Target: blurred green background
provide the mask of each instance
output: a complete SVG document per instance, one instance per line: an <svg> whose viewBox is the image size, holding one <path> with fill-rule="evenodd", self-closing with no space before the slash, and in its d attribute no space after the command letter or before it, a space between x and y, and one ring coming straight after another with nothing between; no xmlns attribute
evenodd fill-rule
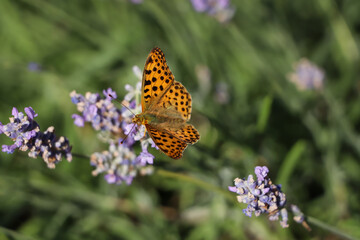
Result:
<svg viewBox="0 0 360 240"><path fill-rule="evenodd" d="M184 84L193 97L193 113L191 121L201 132L201 141L186 150L183 159L175 162L153 149L155 169L182 174L226 190L235 177L245 177L253 172L255 165L268 165L273 182L282 185L290 203L298 205L304 213L328 225L328 229L310 221L313 232L308 232L300 225L290 219L290 228L282 229L278 222L269 222L266 216L248 218L241 212L245 205L236 203L236 195L232 194L234 201L226 195L182 178L156 173L151 176L137 177L131 185L108 185L103 176L93 177L88 160L74 157L71 163L63 161L54 169L48 169L42 160L29 158L25 152L0 153L0 239L342 239L331 231L337 230L360 239L360 134L360 83L359 74L360 0L247 1L241 0L231 1L236 14L227 22L222 23L214 16L195 11L189 0L145 0L141 5L122 0L63 1L59 0L0 0L0 122L6 124L14 106L23 111L24 107L32 106L39 115L36 119L42 130L54 125L57 135L67 136L73 146L73 152L86 155L106 149L90 126L79 128L74 125L71 115L77 112L68 95L73 90L83 94L88 91L99 92L109 87L115 90L121 100L125 93L124 85L138 82L132 71L134 64L142 68L149 51L156 45L163 50L176 79ZM326 75L323 90L300 91L288 79L295 63L304 56L321 68ZM29 63L38 63L41 69L35 71L28 68ZM10 140L1 134L0 144L10 144Z"/></svg>

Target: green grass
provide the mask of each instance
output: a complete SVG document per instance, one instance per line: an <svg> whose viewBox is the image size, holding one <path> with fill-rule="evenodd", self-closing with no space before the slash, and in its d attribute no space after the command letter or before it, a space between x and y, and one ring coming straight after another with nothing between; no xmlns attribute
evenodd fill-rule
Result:
<svg viewBox="0 0 360 240"><path fill-rule="evenodd" d="M60 162L54 170L48 169L41 159L30 159L26 153L0 154L0 239L323 239L360 238L360 139L360 81L359 74L360 2L356 0L340 1L331 0L275 1L232 1L237 10L232 20L224 24L205 14L195 12L189 0L144 0L143 4L135 5L124 0L52 1L38 0L1 0L0 5L0 121L7 124L13 106L21 110L30 105L39 115L36 120L43 130L54 125L57 134L69 138L75 153L87 155L105 148L90 127L79 129L73 123L71 116L76 110L69 97L69 92L99 92L111 86L122 99L125 84L135 84L137 80L132 71L132 65L142 68L149 51L156 45L165 52L168 63L176 78L186 86L193 98L193 113L191 122L200 130L201 140L186 150L183 159L174 161L153 150L155 174L145 177L137 177L131 185L108 185L101 175L93 178L88 160L75 157L71 163ZM241 212L246 206L236 202L236 196L226 190L235 177L245 177L253 172L256 165L267 165L273 182L282 185L290 203L297 204L308 217L311 233L290 219L290 228L282 229L278 222L269 222L266 216L248 218ZM320 67L327 74L323 91L298 91L286 77L293 71L293 64L304 56ZM224 105L215 101L216 87L219 82L228 85L229 102ZM211 81L200 81L195 70L204 64L211 72ZM43 71L31 72L26 68L30 62L40 63ZM1 134L0 144L10 144L9 140Z"/></svg>

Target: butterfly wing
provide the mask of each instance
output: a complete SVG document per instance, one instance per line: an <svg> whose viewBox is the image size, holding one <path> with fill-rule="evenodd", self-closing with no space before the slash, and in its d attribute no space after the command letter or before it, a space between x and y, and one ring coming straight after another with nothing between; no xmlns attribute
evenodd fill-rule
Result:
<svg viewBox="0 0 360 240"><path fill-rule="evenodd" d="M148 133L158 147L163 152L168 156L174 159L179 159L183 156L183 152L187 146L187 144L179 139L170 134L166 131L164 130L160 130L148 124L144 125L146 126Z"/></svg>
<svg viewBox="0 0 360 240"><path fill-rule="evenodd" d="M197 142L200 138L200 135L196 128L193 125L189 124L185 124L183 127L179 128L175 128L169 127L169 129L167 131L169 134L175 137L188 144L193 144Z"/></svg>
<svg viewBox="0 0 360 240"><path fill-rule="evenodd" d="M182 84L176 81L174 81L174 83L170 86L169 90L165 92L165 93L158 103L160 106L166 109L170 109L168 108L174 109L178 112L185 121L189 120L191 116L192 104L191 96L186 89Z"/></svg>
<svg viewBox="0 0 360 240"><path fill-rule="evenodd" d="M145 112L149 115L155 116L159 119L164 119L159 122L156 120L145 125L149 134L157 146L167 155L172 158L177 159L181 158L184 151L188 144L194 144L199 140L200 136L197 130L191 125L185 123L191 118L191 97L184 86L180 83L174 80L174 77L167 65L163 52L158 48L154 48L150 53L146 61L143 74L142 91L142 95L141 100L143 113Z"/></svg>
<svg viewBox="0 0 360 240"><path fill-rule="evenodd" d="M150 53L146 61L143 73L142 86L142 93L141 97L142 109L143 112L159 101L159 100L170 87L174 81L174 77L169 68L166 62L164 54L160 48L154 48Z"/></svg>

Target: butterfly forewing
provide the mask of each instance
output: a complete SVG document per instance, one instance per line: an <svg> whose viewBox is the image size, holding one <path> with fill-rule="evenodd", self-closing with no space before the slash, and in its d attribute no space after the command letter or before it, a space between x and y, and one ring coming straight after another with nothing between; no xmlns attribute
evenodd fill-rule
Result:
<svg viewBox="0 0 360 240"><path fill-rule="evenodd" d="M143 111L147 110L151 106L158 102L159 100L170 87L174 81L174 77L166 63L165 57L163 53L160 48L154 48L150 53L146 61L143 74L142 89L142 107Z"/></svg>

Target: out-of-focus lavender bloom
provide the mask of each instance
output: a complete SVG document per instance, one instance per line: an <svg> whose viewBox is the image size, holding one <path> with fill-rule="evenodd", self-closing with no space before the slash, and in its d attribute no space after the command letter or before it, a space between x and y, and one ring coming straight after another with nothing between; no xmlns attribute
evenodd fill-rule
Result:
<svg viewBox="0 0 360 240"><path fill-rule="evenodd" d="M128 84L125 85L125 90L129 92L125 95L124 100L129 102L137 96L141 96L141 82L139 82L137 83L135 88L132 86Z"/></svg>
<svg viewBox="0 0 360 240"><path fill-rule="evenodd" d="M143 74L142 70L137 66L135 66L137 65L133 66L132 70L134 74L138 79L138 80L142 80Z"/></svg>
<svg viewBox="0 0 360 240"><path fill-rule="evenodd" d="M134 4L139 4L143 3L143 0L129 0Z"/></svg>
<svg viewBox="0 0 360 240"><path fill-rule="evenodd" d="M255 168L255 172L257 176L257 180L254 179L252 175L249 175L247 179L241 179L237 178L234 180L235 186L230 186L229 190L238 194L237 198L239 202L248 204L247 208L243 210L245 215L251 217L253 212L257 216L265 213L269 213L269 220L274 221L279 220L280 215L282 219L280 223L283 228L288 227L287 220L288 220L287 211L285 208L286 200L285 194L281 190L281 186L272 184L272 181L267 177L268 171L269 171L267 167L259 167L259 166Z"/></svg>
<svg viewBox="0 0 360 240"><path fill-rule="evenodd" d="M207 97L211 90L211 72L207 65L198 64L200 65L196 65L195 69L195 73L200 86L202 86L199 90L198 94L200 99L204 99Z"/></svg>
<svg viewBox="0 0 360 240"><path fill-rule="evenodd" d="M215 17L219 22L226 22L230 20L233 16L235 12L235 9L231 6L230 1L231 0L191 0L191 2L195 10L199 12L205 12L211 16Z"/></svg>
<svg viewBox="0 0 360 240"><path fill-rule="evenodd" d="M28 155L33 158L37 158L37 156L41 156L47 164L48 168L55 168L55 164L59 162L64 156L69 162L72 160L71 147L68 140L64 137L57 138L54 133L54 127L49 127L45 132L41 132L38 123L34 119L37 115L31 107L27 107L25 110L26 115L14 108L13 107L12 113L13 117L9 118L11 122L5 125L0 123L0 134L2 133L9 137L14 141L14 145L2 145L2 152L13 153L16 148L22 151L29 151Z"/></svg>
<svg viewBox="0 0 360 240"><path fill-rule="evenodd" d="M131 184L134 178L138 172L142 173L151 174L152 167L145 164L150 163L147 158L155 158L147 152L147 149L139 154L138 157L131 148L124 144L110 144L109 150L101 153L93 153L91 156L91 164L97 168L93 172L94 177L100 173L106 173L105 178L109 184L120 184L124 181L127 185Z"/></svg>
<svg viewBox="0 0 360 240"><path fill-rule="evenodd" d="M215 100L220 104L225 105L223 104L228 104L230 100L230 98L228 86L229 85L224 82L220 82L216 84L215 89Z"/></svg>
<svg viewBox="0 0 360 240"><path fill-rule="evenodd" d="M118 110L112 102L113 98L117 97L116 93L110 89L104 90L105 99L98 94L91 93L87 93L83 96L74 92L71 93L72 102L77 105L78 110L83 114L81 115L73 114L74 122L77 126L84 126L84 122L91 122L93 127L97 130L113 133L116 138L110 137L101 139L110 144L109 150L98 153L91 154L91 165L95 167L92 175L97 175L101 173L105 173L105 178L109 184L120 184L124 182L130 185L134 178L138 173L145 175L152 173L152 168L147 165L153 164L154 156L148 152L148 146L156 147L151 138L145 135L145 128L143 125L139 126L132 123L133 114L141 113L141 106L140 102L141 92L141 81L136 84L136 88L127 84L125 88L128 92L121 103L125 106ZM141 152L136 154L134 148L139 141L141 145Z"/></svg>
<svg viewBox="0 0 360 240"><path fill-rule="evenodd" d="M314 64L309 61L310 60L305 59L301 59L300 61L295 64L294 68L295 72L291 73L288 77L289 81L293 82L299 90L312 90L310 89L320 90L323 88L325 75L323 71Z"/></svg>
<svg viewBox="0 0 360 240"><path fill-rule="evenodd" d="M28 65L28 70L32 72L38 72L42 70L42 69L41 65L35 62L30 62Z"/></svg>

